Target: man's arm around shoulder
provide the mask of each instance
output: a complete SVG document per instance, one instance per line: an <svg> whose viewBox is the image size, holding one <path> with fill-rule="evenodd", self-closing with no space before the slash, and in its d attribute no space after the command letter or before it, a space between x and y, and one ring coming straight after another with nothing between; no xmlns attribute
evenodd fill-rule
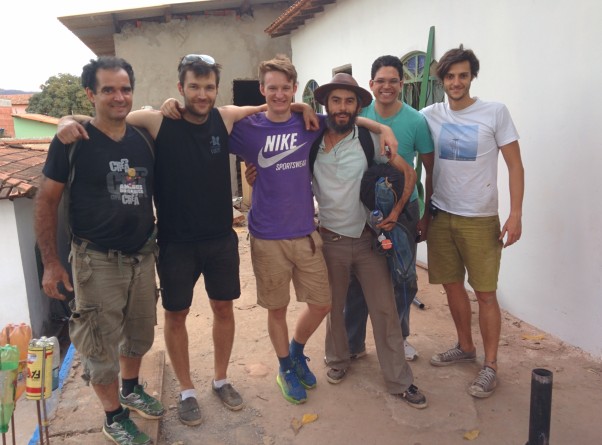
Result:
<svg viewBox="0 0 602 445"><path fill-rule="evenodd" d="M146 129L153 139L156 139L163 120L163 115L161 111L145 109L143 110L138 110L130 112L126 118L126 122L131 125Z"/></svg>

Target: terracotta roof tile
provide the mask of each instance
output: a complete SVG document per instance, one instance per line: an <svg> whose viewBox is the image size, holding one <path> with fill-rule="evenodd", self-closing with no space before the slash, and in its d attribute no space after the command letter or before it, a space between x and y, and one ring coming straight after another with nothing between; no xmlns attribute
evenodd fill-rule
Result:
<svg viewBox="0 0 602 445"><path fill-rule="evenodd" d="M306 20L313 18L318 13L324 12L324 6L336 2L336 0L298 0L282 14L267 28L264 31L272 37L277 37L288 34L304 24Z"/></svg>
<svg viewBox="0 0 602 445"><path fill-rule="evenodd" d="M40 114L28 113L23 113L21 114L12 114L13 118L18 118L36 121L51 124L58 125L59 118L49 116Z"/></svg>
<svg viewBox="0 0 602 445"><path fill-rule="evenodd" d="M0 99L6 99L11 101L12 105L28 105L30 99L33 95L33 93L29 94L24 94L4 95L0 95Z"/></svg>
<svg viewBox="0 0 602 445"><path fill-rule="evenodd" d="M46 147L42 149L36 149L28 147L21 140L0 141L0 199L33 198L38 189L42 176L42 169L46 160L47 154L47 145L51 142L47 139L45 142ZM41 144L30 144L33 145L43 145Z"/></svg>

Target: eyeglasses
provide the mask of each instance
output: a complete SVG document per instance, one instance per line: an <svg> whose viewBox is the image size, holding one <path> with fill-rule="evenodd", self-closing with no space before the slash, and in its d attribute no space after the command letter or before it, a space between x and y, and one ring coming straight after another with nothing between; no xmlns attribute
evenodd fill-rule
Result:
<svg viewBox="0 0 602 445"><path fill-rule="evenodd" d="M215 60L212 56L201 54L189 54L185 56L181 59L180 66L197 62L201 62L210 66L217 64Z"/></svg>
<svg viewBox="0 0 602 445"><path fill-rule="evenodd" d="M387 85L392 85L390 86L398 85L401 81L401 80L396 78L390 79L376 78L373 82L378 85L380 86Z"/></svg>

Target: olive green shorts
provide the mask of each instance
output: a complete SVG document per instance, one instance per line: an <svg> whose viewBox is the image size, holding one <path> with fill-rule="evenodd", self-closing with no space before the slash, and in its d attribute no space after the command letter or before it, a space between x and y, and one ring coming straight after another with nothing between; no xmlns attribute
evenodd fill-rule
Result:
<svg viewBox="0 0 602 445"><path fill-rule="evenodd" d="M114 382L120 370L118 357L141 357L151 348L154 338L154 328L156 324L156 296L155 263L157 251L155 242L153 252L127 255L114 251L103 253L92 250L85 243L81 245L72 244L70 259L72 266L75 298L70 304L72 312L69 322L70 337L84 364L83 378L93 384L105 385Z"/></svg>
<svg viewBox="0 0 602 445"><path fill-rule="evenodd" d="M468 282L475 291L489 292L496 291L501 260L502 242L499 238L500 234L500 222L498 216L482 217L467 217L455 215L439 210L437 214L429 223L427 244L429 283L434 284L444 284L460 282L464 282L466 273L468 273Z"/></svg>

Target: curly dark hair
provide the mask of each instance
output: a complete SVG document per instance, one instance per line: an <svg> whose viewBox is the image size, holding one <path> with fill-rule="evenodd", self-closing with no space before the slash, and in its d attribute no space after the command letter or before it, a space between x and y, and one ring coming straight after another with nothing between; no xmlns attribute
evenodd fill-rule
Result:
<svg viewBox="0 0 602 445"><path fill-rule="evenodd" d="M81 83L84 88L88 88L96 94L97 80L96 74L99 69L114 70L122 69L126 71L129 77L131 88L134 89L135 82L135 78L132 66L128 62L121 58L109 56L102 56L95 59L97 60L91 59L89 63L84 66L81 77Z"/></svg>

